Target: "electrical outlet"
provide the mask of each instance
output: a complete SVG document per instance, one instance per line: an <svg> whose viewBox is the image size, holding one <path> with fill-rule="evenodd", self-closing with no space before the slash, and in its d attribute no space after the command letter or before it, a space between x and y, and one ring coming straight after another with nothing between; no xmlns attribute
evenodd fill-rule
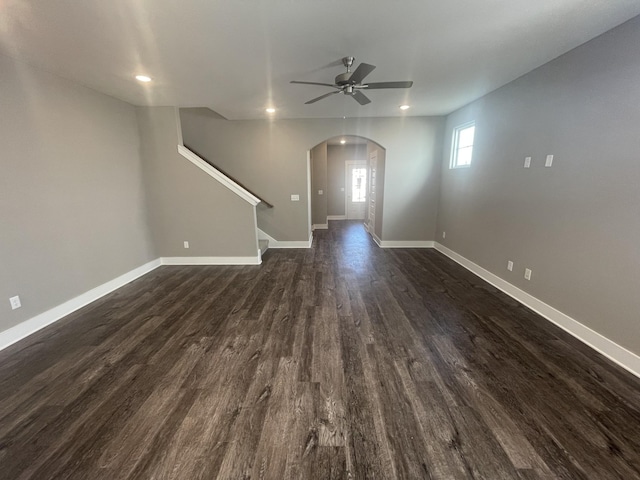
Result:
<svg viewBox="0 0 640 480"><path fill-rule="evenodd" d="M531 280L532 270L527 268L525 269L524 278L527 280Z"/></svg>
<svg viewBox="0 0 640 480"><path fill-rule="evenodd" d="M524 164L524 168L530 168L531 162L531 157L529 156L527 157L525 157Z"/></svg>
<svg viewBox="0 0 640 480"><path fill-rule="evenodd" d="M11 306L12 310L14 310L21 307L21 302L19 296L14 296L9 299L10 301Z"/></svg>
<svg viewBox="0 0 640 480"><path fill-rule="evenodd" d="M323 195L323 190L318 190L318 195Z"/></svg>
<svg viewBox="0 0 640 480"><path fill-rule="evenodd" d="M507 263L507 270L509 271L513 271L513 265L514 267L513 261L510 261L510 259Z"/></svg>
<svg viewBox="0 0 640 480"><path fill-rule="evenodd" d="M190 247L189 248L189 243L188 241L184 241L184 247L185 249L189 249Z"/></svg>
<svg viewBox="0 0 640 480"><path fill-rule="evenodd" d="M547 155L546 158L545 163L545 167L551 167L552 165L554 156L552 155Z"/></svg>
<svg viewBox="0 0 640 480"><path fill-rule="evenodd" d="M290 197L292 202L293 201L298 201L300 200L300 196L297 194L293 194Z"/></svg>
<svg viewBox="0 0 640 480"><path fill-rule="evenodd" d="M446 233L444 230L442 233L442 238L445 239L446 237Z"/></svg>

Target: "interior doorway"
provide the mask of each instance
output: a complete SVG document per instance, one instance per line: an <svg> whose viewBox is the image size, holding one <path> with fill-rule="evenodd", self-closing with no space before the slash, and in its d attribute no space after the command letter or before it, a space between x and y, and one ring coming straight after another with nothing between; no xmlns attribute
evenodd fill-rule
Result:
<svg viewBox="0 0 640 480"><path fill-rule="evenodd" d="M345 205L346 219L353 220L364 220L367 212L368 198L368 166L366 161L347 161L345 164L345 182L346 188Z"/></svg>
<svg viewBox="0 0 640 480"><path fill-rule="evenodd" d="M328 229L330 221L351 220L363 223L367 231L375 238L381 238L383 221L385 164L386 149L369 138L353 135L342 135L329 138L313 147L309 150L309 230L317 230Z"/></svg>

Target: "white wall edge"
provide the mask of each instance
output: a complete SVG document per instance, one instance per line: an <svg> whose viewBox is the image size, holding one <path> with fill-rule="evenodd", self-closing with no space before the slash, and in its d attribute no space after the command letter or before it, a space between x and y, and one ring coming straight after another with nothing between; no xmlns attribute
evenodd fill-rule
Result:
<svg viewBox="0 0 640 480"><path fill-rule="evenodd" d="M323 230L328 229L328 224L313 224L312 230Z"/></svg>
<svg viewBox="0 0 640 480"><path fill-rule="evenodd" d="M190 150L182 145L177 145L178 153L193 163L206 173L215 179L223 185L254 206L261 202L261 200L242 187L205 161Z"/></svg>
<svg viewBox="0 0 640 480"><path fill-rule="evenodd" d="M0 351L81 308L125 285L153 270L161 265L160 259L156 259L132 270L57 306L18 324L4 331L0 332Z"/></svg>
<svg viewBox="0 0 640 480"><path fill-rule="evenodd" d="M174 107L174 114L176 122L176 126L178 142L178 145L183 146L184 146L183 136L181 124L181 120L179 111L179 107Z"/></svg>
<svg viewBox="0 0 640 480"><path fill-rule="evenodd" d="M328 215L327 218L328 222L330 220L345 220L347 219L346 215Z"/></svg>
<svg viewBox="0 0 640 480"><path fill-rule="evenodd" d="M261 258L259 254L255 256L243 257L165 257L161 257L160 261L162 265L257 265L261 264Z"/></svg>
<svg viewBox="0 0 640 480"><path fill-rule="evenodd" d="M436 242L432 241L395 241L383 240L378 244L382 248L434 248Z"/></svg>
<svg viewBox="0 0 640 480"><path fill-rule="evenodd" d="M487 270L435 241L435 248L442 253L481 278L553 323L634 375L640 377L640 356L630 351L604 336L542 301L513 285Z"/></svg>
<svg viewBox="0 0 640 480"><path fill-rule="evenodd" d="M261 263L262 253L260 249L259 240L260 240L259 235L257 223L257 211L256 206L253 206L252 211L253 209L253 221L255 236L255 241L256 255L261 258L259 263Z"/></svg>

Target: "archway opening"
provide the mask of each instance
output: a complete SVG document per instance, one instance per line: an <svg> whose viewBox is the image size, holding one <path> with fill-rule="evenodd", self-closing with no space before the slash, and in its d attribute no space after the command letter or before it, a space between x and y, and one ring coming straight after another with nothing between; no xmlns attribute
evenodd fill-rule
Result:
<svg viewBox="0 0 640 480"><path fill-rule="evenodd" d="M384 195L384 172L386 153L385 148L369 138L353 135L341 135L329 138L312 148L309 157L309 184L310 226L312 230L327 229L330 221L343 221L362 222L369 233L380 239L382 235Z"/></svg>

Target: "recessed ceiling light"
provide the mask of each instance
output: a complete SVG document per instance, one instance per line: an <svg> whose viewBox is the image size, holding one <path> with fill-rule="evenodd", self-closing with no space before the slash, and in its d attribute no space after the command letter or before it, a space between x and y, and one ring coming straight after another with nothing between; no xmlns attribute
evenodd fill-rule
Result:
<svg viewBox="0 0 640 480"><path fill-rule="evenodd" d="M345 143L346 145L346 141L347 140L344 139L340 140L340 143L344 145Z"/></svg>
<svg viewBox="0 0 640 480"><path fill-rule="evenodd" d="M408 105L401 105L399 108L402 110L406 110L410 108L410 106Z"/></svg>
<svg viewBox="0 0 640 480"><path fill-rule="evenodd" d="M272 114L270 113L275 113L276 109L272 107L266 108L265 112Z"/></svg>
<svg viewBox="0 0 640 480"><path fill-rule="evenodd" d="M152 79L148 76L144 75L137 75L135 76L136 80L137 80L141 82L150 82L151 80Z"/></svg>

